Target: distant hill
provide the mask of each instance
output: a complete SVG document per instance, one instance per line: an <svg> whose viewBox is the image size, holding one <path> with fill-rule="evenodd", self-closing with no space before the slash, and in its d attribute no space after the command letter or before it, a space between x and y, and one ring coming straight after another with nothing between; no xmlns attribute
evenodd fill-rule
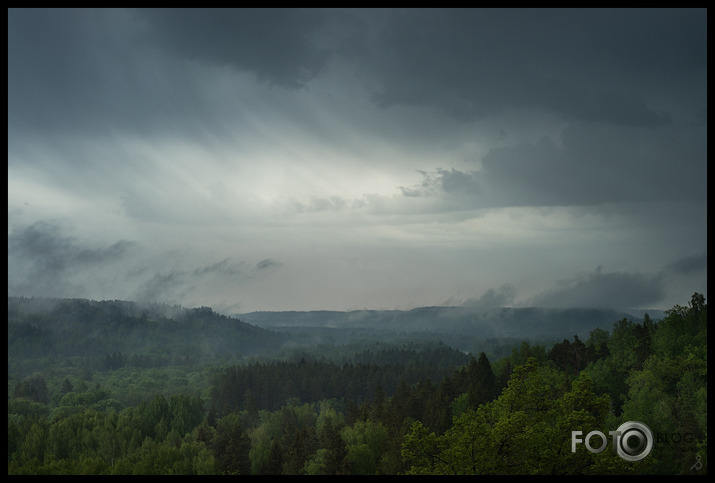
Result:
<svg viewBox="0 0 715 483"><path fill-rule="evenodd" d="M229 317L218 314L208 307L190 308L172 305L114 300L100 301L80 299L28 298L8 296L8 359L37 359L47 357L104 357L116 353L154 357L174 356L194 360L219 357L271 356L300 347L332 346L372 341L405 343L409 341L442 342L455 349L472 351L525 340L542 341L557 341L577 335L585 340L594 328L611 331L614 323L624 318L639 322L642 318L612 310L524 308L477 309L465 307L424 307L406 311L386 310L274 312L253 312Z"/></svg>
<svg viewBox="0 0 715 483"><path fill-rule="evenodd" d="M315 311L257 312L237 314L242 320L257 326L273 330L295 329L301 327L306 328L370 330L408 333L429 332L439 334L460 334L480 338L509 338L534 339L571 338L574 334L585 339L596 328L610 331L614 323L624 318L638 322L642 317L607 309L572 308L568 309L532 308L508 308L478 309L467 307L424 307L406 311L389 310L327 311Z"/></svg>
<svg viewBox="0 0 715 483"><path fill-rule="evenodd" d="M282 337L275 332L218 314L208 307L194 308L123 301L99 301L79 299L27 298L8 296L8 357L76 356L93 357L114 353L137 354L172 354L197 358L227 354L254 354L274 349Z"/></svg>

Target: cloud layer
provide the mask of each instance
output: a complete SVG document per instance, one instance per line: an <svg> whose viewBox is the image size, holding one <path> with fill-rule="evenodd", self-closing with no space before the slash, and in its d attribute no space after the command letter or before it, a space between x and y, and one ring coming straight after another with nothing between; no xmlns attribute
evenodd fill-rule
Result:
<svg viewBox="0 0 715 483"><path fill-rule="evenodd" d="M707 14L701 9L12 9L8 10L8 278L10 294L139 299L246 310L405 308L443 303L493 305L667 306L686 302L695 290L706 294L707 220Z"/></svg>

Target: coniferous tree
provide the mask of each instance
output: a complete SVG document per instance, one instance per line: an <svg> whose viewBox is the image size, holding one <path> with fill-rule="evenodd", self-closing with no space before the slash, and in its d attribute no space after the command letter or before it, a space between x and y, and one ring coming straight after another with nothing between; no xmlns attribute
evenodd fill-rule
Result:
<svg viewBox="0 0 715 483"><path fill-rule="evenodd" d="M258 407L257 403L252 391L248 387L244 394L244 400L245 408L248 413L248 420L249 428L254 427L258 424L259 420Z"/></svg>
<svg viewBox="0 0 715 483"><path fill-rule="evenodd" d="M235 413L231 413L221 418L218 422L215 438L211 444L211 448L216 456L216 460L221 471L228 474L233 474L246 475L250 474L250 461L249 457L250 445L250 440L245 433L240 421L239 415Z"/></svg>
<svg viewBox="0 0 715 483"><path fill-rule="evenodd" d="M370 416L373 420L377 421L381 421L384 419L386 407L386 397L385 392L382 385L378 384L376 387L371 411L370 412Z"/></svg>
<svg viewBox="0 0 715 483"><path fill-rule="evenodd" d="M285 455L283 465L282 474L287 475L299 475L303 474L303 467L307 458L309 455L309 436L306 428L302 428L295 433Z"/></svg>
<svg viewBox="0 0 715 483"><path fill-rule="evenodd" d="M485 353L481 352L479 356L479 360L474 363L470 362L469 373L470 384L469 393L469 404L473 407L477 407L481 404L489 402L495 398L497 394L496 381L491 365Z"/></svg>
<svg viewBox="0 0 715 483"><path fill-rule="evenodd" d="M346 445L340 434L339 429L334 426L332 421L328 419L323 430L324 433L322 438L324 446L327 450L325 458L324 474L331 475L346 475L350 474L350 469L346 458L348 453Z"/></svg>
<svg viewBox="0 0 715 483"><path fill-rule="evenodd" d="M283 452L279 438L274 438L271 443L266 464L263 470L262 474L271 475L278 475L282 474L283 466Z"/></svg>
<svg viewBox="0 0 715 483"><path fill-rule="evenodd" d="M62 394L66 394L73 391L73 386L71 382L70 382L68 378L65 378L62 385L61 392Z"/></svg>
<svg viewBox="0 0 715 483"><path fill-rule="evenodd" d="M409 467L408 474L460 475L491 474L571 474L611 472L621 474L626 467L623 461L611 451L593 455L582 448L578 453L571 453L570 430L575 429L601 427L608 413L608 399L595 395L587 375L573 383L571 391L556 400L549 384L548 371L540 368L532 357L526 364L515 369L507 387L499 398L476 409L470 409L459 417L452 428L440 436L430 431L419 421L414 423L404 442L403 455Z"/></svg>

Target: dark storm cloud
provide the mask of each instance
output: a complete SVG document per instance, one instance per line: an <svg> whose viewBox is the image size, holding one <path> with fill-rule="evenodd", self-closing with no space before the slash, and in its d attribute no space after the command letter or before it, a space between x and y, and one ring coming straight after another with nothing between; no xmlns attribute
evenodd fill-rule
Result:
<svg viewBox="0 0 715 483"><path fill-rule="evenodd" d="M109 246L92 247L83 245L80 241L62 234L62 229L56 224L45 222L39 222L30 226L14 228L8 235L8 283L9 293L40 295L54 294L74 297L72 290L86 282L86 277L76 277L77 273L84 271L94 272L100 271L108 264L127 258L134 244L123 239Z"/></svg>
<svg viewBox="0 0 715 483"><path fill-rule="evenodd" d="M253 71L259 79L273 84L290 87L299 87L314 77L323 67L330 52L318 46L311 35L323 27L326 19L326 12L312 9L290 9L262 8L238 9L234 8L216 9L149 9L140 11L152 24L157 44L172 54L181 57L219 65L228 65L240 70Z"/></svg>
<svg viewBox="0 0 715 483"><path fill-rule="evenodd" d="M598 271L568 280L541 297L542 302L595 304L607 301L649 304L664 290L705 289L707 172L707 10L692 9L8 9L8 212L16 219L8 225L9 290L41 295L123 298L231 306L237 296L253 309L329 308L362 306L407 307L455 297L471 287L494 287L470 304L521 303L503 282L513 282L525 298L587 267L628 266L627 273ZM326 261L361 252L338 267Z"/></svg>
<svg viewBox="0 0 715 483"><path fill-rule="evenodd" d="M652 91L686 74L699 80L688 88L696 95L706 90L706 15L704 10L656 10L462 9L332 10L310 9L8 9L8 118L11 129L30 128L153 131L166 132L172 127L190 131L220 132L227 115L202 87L200 71L185 61L193 61L202 66L249 72L271 85L292 88L305 86L323 71L331 60L344 60L353 65L362 82L373 86L375 103L384 106L405 104L438 108L464 121L510 108L542 109L576 120L649 127L670 123L672 116L653 107Z"/></svg>
<svg viewBox="0 0 715 483"><path fill-rule="evenodd" d="M227 125L243 117L242 106L226 98L227 94L240 94L241 86L236 85L233 92L219 94L206 85L223 70L233 73L250 73L268 85L291 89L302 87L322 70L334 51L349 57L360 49L343 40L340 31L325 30L327 19L349 27L348 14L317 9L8 9L8 118L12 142L19 143L28 132L65 135L79 132L97 134L138 133L144 135L182 136L188 138L223 135ZM324 47L314 40L322 35L332 39Z"/></svg>
<svg viewBox="0 0 715 483"><path fill-rule="evenodd" d="M381 88L374 98L382 105L409 104L433 106L448 112L455 118L470 119L496 113L510 107L544 109L576 120L604 122L629 126L653 127L671 122L670 113L657 111L640 92L684 70L699 73L704 81L697 87L704 89L706 57L706 16L703 10L686 11L518 9L481 9L413 10L392 12L391 20L380 36L380 47L374 67Z"/></svg>
<svg viewBox="0 0 715 483"><path fill-rule="evenodd" d="M8 123L12 134L11 143L23 141L26 133L41 132L45 135L71 135L78 132L95 135L132 133L195 136L209 131L216 135L221 134L221 126L227 115L203 92L199 72L176 58L169 58L155 43L150 24L140 11L109 9L8 9Z"/></svg>
<svg viewBox="0 0 715 483"><path fill-rule="evenodd" d="M665 271L669 273L678 274L688 274L700 271L707 271L707 253L703 254L697 255L682 258L666 266Z"/></svg>
<svg viewBox="0 0 715 483"><path fill-rule="evenodd" d="M110 15L91 10L73 9L8 9L8 121L11 129L31 127L35 129L86 128L102 119L116 121L115 117L121 114L120 99L112 98L112 90L119 97L126 97L130 89L122 85L127 79L120 67L129 67L128 52L121 52L121 46L114 43L108 34L111 30ZM144 93L142 88L136 94Z"/></svg>
<svg viewBox="0 0 715 483"><path fill-rule="evenodd" d="M534 143L526 142L511 146L493 148L482 158L482 169L469 171L437 169L434 173L422 172L424 179L420 185L402 189L403 195L411 197L432 195L435 191L451 195L469 195L467 207L517 206L590 205L611 202L682 200L703 201L706 195L706 177L696 175L707 172L706 140L689 131L671 130L667 134L610 126L572 126L563 130L560 147L546 135ZM683 145L690 147L683 151Z"/></svg>
<svg viewBox="0 0 715 483"><path fill-rule="evenodd" d="M631 307L646 306L659 303L665 295L664 278L662 273L651 275L638 273L618 272L604 272L600 266L595 271L562 281L554 288L535 297L532 301L533 306L548 307L582 307L627 309Z"/></svg>

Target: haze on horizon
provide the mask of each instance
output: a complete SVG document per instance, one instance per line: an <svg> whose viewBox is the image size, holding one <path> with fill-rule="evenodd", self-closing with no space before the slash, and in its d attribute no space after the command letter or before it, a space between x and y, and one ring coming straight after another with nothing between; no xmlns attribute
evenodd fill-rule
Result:
<svg viewBox="0 0 715 483"><path fill-rule="evenodd" d="M694 291L707 296L707 10L697 9L8 9L8 295L149 301L211 308L225 314L267 310L407 309L441 305L638 308L664 309L687 304Z"/></svg>

